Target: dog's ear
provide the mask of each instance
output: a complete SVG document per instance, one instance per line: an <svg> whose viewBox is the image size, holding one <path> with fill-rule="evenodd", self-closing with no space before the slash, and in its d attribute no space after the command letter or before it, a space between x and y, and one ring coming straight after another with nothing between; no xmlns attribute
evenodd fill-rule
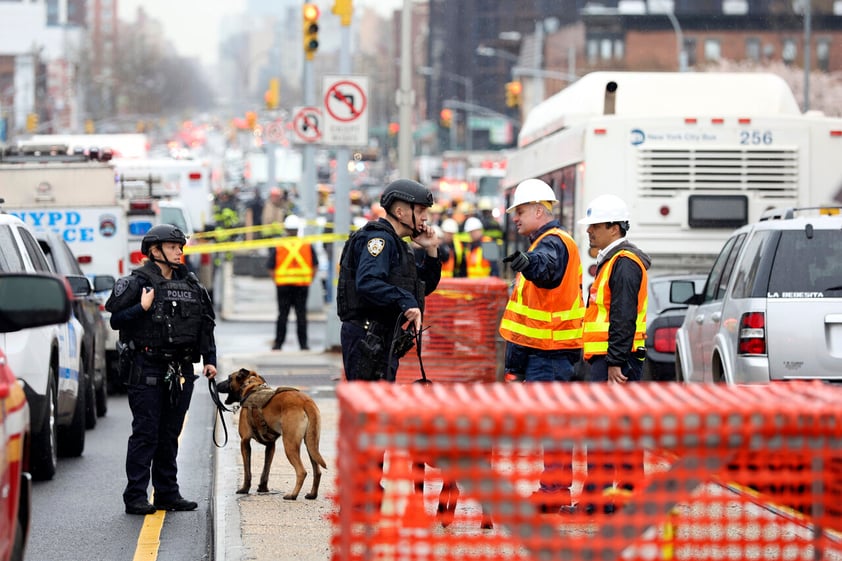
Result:
<svg viewBox="0 0 842 561"><path fill-rule="evenodd" d="M244 368L241 368L239 371L239 375L242 376L248 376L250 373L250 371Z"/></svg>

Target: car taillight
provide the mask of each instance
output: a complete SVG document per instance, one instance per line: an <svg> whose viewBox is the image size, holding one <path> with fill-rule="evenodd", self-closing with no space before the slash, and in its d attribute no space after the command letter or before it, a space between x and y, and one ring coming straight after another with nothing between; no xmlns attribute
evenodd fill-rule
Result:
<svg viewBox="0 0 842 561"><path fill-rule="evenodd" d="M762 355L766 354L765 328L765 314L762 312L750 312L742 315L739 328L739 335L738 350L739 354L756 355Z"/></svg>
<svg viewBox="0 0 842 561"><path fill-rule="evenodd" d="M655 330L653 339L653 347L656 352L665 353L675 353L676 342L675 338L679 327L663 327Z"/></svg>

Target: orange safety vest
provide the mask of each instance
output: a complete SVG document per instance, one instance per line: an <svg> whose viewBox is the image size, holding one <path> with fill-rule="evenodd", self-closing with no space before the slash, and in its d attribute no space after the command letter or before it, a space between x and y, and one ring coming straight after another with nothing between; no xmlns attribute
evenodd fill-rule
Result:
<svg viewBox="0 0 842 561"><path fill-rule="evenodd" d="M274 283L279 286L309 286L314 278L313 255L311 245L299 239L291 238L287 242L276 247L276 254L274 274Z"/></svg>
<svg viewBox="0 0 842 561"><path fill-rule="evenodd" d="M459 264L462 260L462 255L463 249L461 241L454 238L452 245L452 250L450 253L448 260L442 263L441 277L454 277L458 268Z"/></svg>
<svg viewBox="0 0 842 561"><path fill-rule="evenodd" d="M609 318L611 303L611 293L609 285L610 276L617 259L622 256L632 259L642 269L642 280L639 290L635 333L632 346L632 351L645 346L646 326L646 314L648 302L648 295L647 288L648 278L646 268L637 255L627 250L621 250L614 255L599 271L590 289L589 304L585 315L583 341L584 358L587 359L595 355L605 355L608 351L608 334L610 322Z"/></svg>
<svg viewBox="0 0 842 561"><path fill-rule="evenodd" d="M585 311L582 295L582 267L576 243L568 234L559 228L551 228L536 239L528 250L532 251L545 236L556 235L561 239L568 251L568 262L560 285L551 289L540 288L531 282L527 282L521 273L517 274L509 300L503 314L499 330L500 335L506 340L519 345L545 350L581 349L582 345L582 328Z"/></svg>
<svg viewBox="0 0 842 561"><path fill-rule="evenodd" d="M483 257L482 249L481 245L476 245L466 256L466 274L468 278L479 278L491 276L491 263ZM486 242L493 241L488 236L483 236L480 242Z"/></svg>

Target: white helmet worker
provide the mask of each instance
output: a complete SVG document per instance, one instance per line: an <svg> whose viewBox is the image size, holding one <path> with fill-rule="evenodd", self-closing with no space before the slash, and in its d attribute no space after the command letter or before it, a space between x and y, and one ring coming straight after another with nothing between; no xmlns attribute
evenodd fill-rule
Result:
<svg viewBox="0 0 842 561"><path fill-rule="evenodd" d="M441 223L441 228L444 233L450 233L454 234L458 233L459 229L458 223L455 219L451 218L447 218Z"/></svg>
<svg viewBox="0 0 842 561"><path fill-rule="evenodd" d="M579 224L586 225L605 223L623 222L627 223L629 219L629 212L626 204L620 197L610 194L605 194L594 198L587 207L585 217L578 221ZM625 224L624 230L628 230L628 224Z"/></svg>
<svg viewBox="0 0 842 561"><path fill-rule="evenodd" d="M467 233L477 230L482 230L483 226L482 222L476 217L470 217L465 220L463 230Z"/></svg>
<svg viewBox="0 0 842 561"><path fill-rule="evenodd" d="M297 215L290 214L285 218L284 223L284 228L288 230L293 230L298 231L301 226L301 220Z"/></svg>
<svg viewBox="0 0 842 561"><path fill-rule="evenodd" d="M507 213L511 212L518 206L522 204L541 202L551 203L558 202L553 190L548 184L541 180L537 179L528 179L523 181L516 187L512 203L506 210Z"/></svg>

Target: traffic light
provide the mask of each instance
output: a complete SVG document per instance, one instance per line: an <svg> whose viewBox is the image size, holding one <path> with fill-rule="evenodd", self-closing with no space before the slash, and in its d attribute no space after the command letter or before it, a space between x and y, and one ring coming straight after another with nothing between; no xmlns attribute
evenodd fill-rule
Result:
<svg viewBox="0 0 842 561"><path fill-rule="evenodd" d="M448 108L445 108L440 111L440 122L442 127L449 128L452 126L452 119L453 115L452 110Z"/></svg>
<svg viewBox="0 0 842 561"><path fill-rule="evenodd" d="M266 107L267 109L272 110L277 109L279 104L280 92L280 83L278 77L270 79L269 87L266 91L264 96Z"/></svg>
<svg viewBox="0 0 842 561"><path fill-rule="evenodd" d="M257 114L253 111L248 111L245 115L247 127L252 130L256 129L257 121Z"/></svg>
<svg viewBox="0 0 842 561"><path fill-rule="evenodd" d="M303 20L303 45L307 60L312 60L319 45L318 36L319 26L318 21L320 14L319 8L314 3L305 3L302 10Z"/></svg>
<svg viewBox="0 0 842 561"><path fill-rule="evenodd" d="M26 119L26 131L31 133L37 131L39 123L39 118L37 113L28 113Z"/></svg>
<svg viewBox="0 0 842 561"><path fill-rule="evenodd" d="M395 136L399 133L400 129L400 126L398 122L390 122L388 125L388 134L391 136Z"/></svg>
<svg viewBox="0 0 842 561"><path fill-rule="evenodd" d="M335 0L332 10L332 13L340 17L340 21L341 25L346 26L350 25L353 9L352 4L352 0Z"/></svg>
<svg viewBox="0 0 842 561"><path fill-rule="evenodd" d="M514 81L506 83L506 105L509 107L518 107L521 105L522 83L519 81Z"/></svg>

